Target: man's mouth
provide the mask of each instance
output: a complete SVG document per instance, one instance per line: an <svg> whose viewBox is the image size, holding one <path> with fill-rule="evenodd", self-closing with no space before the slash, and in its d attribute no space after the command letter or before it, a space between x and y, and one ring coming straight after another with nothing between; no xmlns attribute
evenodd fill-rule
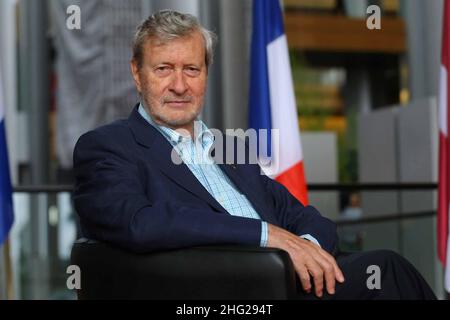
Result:
<svg viewBox="0 0 450 320"><path fill-rule="evenodd" d="M187 105L187 104L191 102L188 100L173 100L169 101L167 101L164 103L170 106L177 107L183 107Z"/></svg>

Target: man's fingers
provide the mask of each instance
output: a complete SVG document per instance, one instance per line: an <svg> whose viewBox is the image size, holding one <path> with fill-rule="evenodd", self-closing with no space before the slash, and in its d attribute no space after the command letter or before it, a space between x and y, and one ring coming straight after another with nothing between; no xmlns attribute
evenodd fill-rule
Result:
<svg viewBox="0 0 450 320"><path fill-rule="evenodd" d="M317 245L312 243L308 243L308 246L314 250L312 255L315 260L319 263L323 270L326 283L327 292L334 295L335 291L336 280L343 283L344 279L343 274L338 266L336 261L333 256L332 256L327 252Z"/></svg>
<svg viewBox="0 0 450 320"><path fill-rule="evenodd" d="M304 290L308 293L311 291L311 285L310 276L307 269L304 265L300 264L302 265L296 266L297 273L299 277L301 283Z"/></svg>
<svg viewBox="0 0 450 320"><path fill-rule="evenodd" d="M321 255L331 263L334 269L335 276L336 280L340 282L341 283L345 281L344 275L343 274L336 261L333 256L332 257L329 253L322 249L319 250L319 251Z"/></svg>
<svg viewBox="0 0 450 320"><path fill-rule="evenodd" d="M321 255L319 253L318 255L314 257L319 264L323 271L323 275L325 280L325 284L327 289L328 294L334 294L335 292L335 286L336 278L334 266L326 259Z"/></svg>
<svg viewBox="0 0 450 320"><path fill-rule="evenodd" d="M324 273L320 265L313 259L308 259L306 266L307 266L309 272L313 278L315 289L316 294L318 297L322 297L323 292L324 278Z"/></svg>
<svg viewBox="0 0 450 320"><path fill-rule="evenodd" d="M344 277L343 273L337 264L338 263L334 263L333 266L335 270L336 280L340 282L341 283L343 283L345 281L345 277Z"/></svg>

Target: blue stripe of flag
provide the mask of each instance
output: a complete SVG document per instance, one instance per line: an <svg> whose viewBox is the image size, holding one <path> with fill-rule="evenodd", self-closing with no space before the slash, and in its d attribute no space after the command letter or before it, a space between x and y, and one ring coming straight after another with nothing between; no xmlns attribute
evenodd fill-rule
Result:
<svg viewBox="0 0 450 320"><path fill-rule="evenodd" d="M257 130L266 129L268 133L267 138L267 156L271 157L271 142L270 129L272 128L271 121L271 112L269 82L268 68L267 49L268 44L280 36L284 34L283 22L279 0L253 0L253 13L251 49L251 60L249 102L249 127ZM260 152L259 147L258 143L258 152Z"/></svg>
<svg viewBox="0 0 450 320"><path fill-rule="evenodd" d="M7 239L8 235L13 223L14 218L13 213L12 190L11 182L9 172L9 166L7 154L5 128L3 119L0 119L0 246Z"/></svg>

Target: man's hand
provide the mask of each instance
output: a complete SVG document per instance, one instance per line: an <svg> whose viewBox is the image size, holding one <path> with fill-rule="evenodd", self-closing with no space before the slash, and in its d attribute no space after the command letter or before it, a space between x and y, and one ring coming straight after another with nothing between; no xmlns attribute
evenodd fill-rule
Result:
<svg viewBox="0 0 450 320"><path fill-rule="evenodd" d="M324 250L319 246L313 243L274 225L268 224L268 239L267 246L281 249L288 252L292 260L297 273L301 281L303 288L307 293L311 292L311 277L313 278L316 295L321 298L323 294L324 282L328 293L335 294L335 284L336 280L341 283L344 282L344 277L333 256Z"/></svg>

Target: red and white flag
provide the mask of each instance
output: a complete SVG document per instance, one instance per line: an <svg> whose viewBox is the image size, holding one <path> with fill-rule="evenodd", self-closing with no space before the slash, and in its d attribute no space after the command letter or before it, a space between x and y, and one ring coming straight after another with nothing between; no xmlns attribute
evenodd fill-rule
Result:
<svg viewBox="0 0 450 320"><path fill-rule="evenodd" d="M450 102L448 98L448 92L450 92L450 84L448 80L448 72L450 64L450 3L446 0L444 6L442 53L441 69L440 74L439 116L439 180L438 203L438 228L437 233L438 239L438 257L446 268L445 277L445 287L447 292L450 292L450 264L448 260L450 255L449 234L449 219L450 197L450 141L448 136L449 110Z"/></svg>

